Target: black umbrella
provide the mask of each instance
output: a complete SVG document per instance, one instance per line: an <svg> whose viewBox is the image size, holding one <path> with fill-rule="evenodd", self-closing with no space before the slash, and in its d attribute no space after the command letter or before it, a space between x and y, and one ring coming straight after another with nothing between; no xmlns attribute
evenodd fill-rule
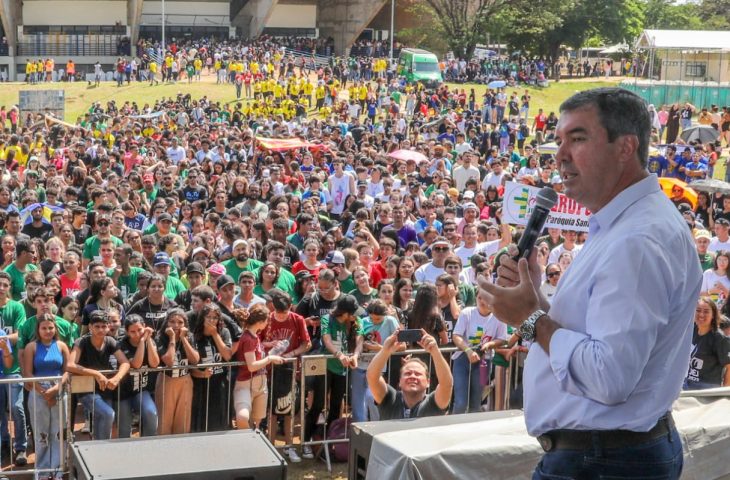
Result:
<svg viewBox="0 0 730 480"><path fill-rule="evenodd" d="M716 141L720 137L720 132L712 126L706 125L696 125L682 131L680 138L687 143L698 141L703 144Z"/></svg>

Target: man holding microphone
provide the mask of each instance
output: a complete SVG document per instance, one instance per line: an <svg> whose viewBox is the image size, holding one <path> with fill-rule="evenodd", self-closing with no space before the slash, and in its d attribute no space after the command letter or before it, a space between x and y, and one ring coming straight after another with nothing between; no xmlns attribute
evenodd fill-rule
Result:
<svg viewBox="0 0 730 480"><path fill-rule="evenodd" d="M519 330L523 339L534 342L527 359L524 378L525 416L528 432L537 437L545 453L532 479L567 478L678 479L683 465L682 446L670 412L687 372L692 337L692 319L701 283L701 271L694 245L684 220L662 192L655 177L646 171L651 123L645 102L633 93L615 87L580 92L563 103L555 138L559 146L556 158L567 196L591 210L589 237L581 253L563 275L551 305L539 290L541 277L534 248L529 259L502 258L496 285L478 280L497 318Z"/></svg>

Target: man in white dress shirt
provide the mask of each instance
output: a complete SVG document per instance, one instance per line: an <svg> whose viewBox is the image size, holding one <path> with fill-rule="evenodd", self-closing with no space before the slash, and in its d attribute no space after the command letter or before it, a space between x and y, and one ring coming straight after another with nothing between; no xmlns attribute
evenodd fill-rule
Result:
<svg viewBox="0 0 730 480"><path fill-rule="evenodd" d="M527 358L524 377L525 416L528 433L537 437L545 453L532 479L565 478L679 479L683 463L682 445L669 411L680 392L689 364L694 312L701 284L701 270L694 245L685 221L660 189L657 178L646 171L651 121L644 101L634 94L616 87L579 92L561 105L561 114L555 136L559 147L556 157L567 195L592 211L588 239L582 251L562 277L550 304L539 292L540 272L534 253L529 260L502 258L497 286L480 281L497 318L519 329L524 339L534 341Z"/></svg>

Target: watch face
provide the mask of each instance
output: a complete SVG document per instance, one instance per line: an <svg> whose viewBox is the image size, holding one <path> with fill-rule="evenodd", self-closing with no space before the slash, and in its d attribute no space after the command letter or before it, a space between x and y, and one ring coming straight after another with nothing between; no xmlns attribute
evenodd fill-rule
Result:
<svg viewBox="0 0 730 480"><path fill-rule="evenodd" d="M521 335L523 339L527 341L533 341L535 332L535 327L534 323L528 320L521 325L520 330Z"/></svg>

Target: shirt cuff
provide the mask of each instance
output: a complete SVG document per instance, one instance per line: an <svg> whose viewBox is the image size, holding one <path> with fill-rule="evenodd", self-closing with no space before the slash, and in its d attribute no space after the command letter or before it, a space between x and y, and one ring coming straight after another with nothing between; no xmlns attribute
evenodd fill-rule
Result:
<svg viewBox="0 0 730 480"><path fill-rule="evenodd" d="M563 389L567 389L568 383L573 383L570 379L570 362L574 351L577 346L589 337L585 334L563 328L560 328L554 332L551 338L549 347L550 351L549 358L551 368L556 379Z"/></svg>

